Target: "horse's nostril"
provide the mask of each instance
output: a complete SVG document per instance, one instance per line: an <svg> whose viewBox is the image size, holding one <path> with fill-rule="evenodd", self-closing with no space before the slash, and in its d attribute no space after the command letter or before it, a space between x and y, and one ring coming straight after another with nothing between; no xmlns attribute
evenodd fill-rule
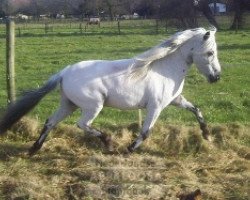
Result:
<svg viewBox="0 0 250 200"><path fill-rule="evenodd" d="M220 75L210 75L209 78L209 82L212 83L216 82L216 81L220 80Z"/></svg>

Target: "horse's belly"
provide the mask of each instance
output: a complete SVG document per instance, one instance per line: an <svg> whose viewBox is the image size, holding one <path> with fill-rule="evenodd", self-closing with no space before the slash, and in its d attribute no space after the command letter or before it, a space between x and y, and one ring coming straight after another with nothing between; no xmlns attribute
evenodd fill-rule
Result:
<svg viewBox="0 0 250 200"><path fill-rule="evenodd" d="M118 92L120 91L115 91L117 92L112 92L112 94L109 94L106 99L104 105L108 107L113 107L121 109L130 109L145 108L146 104L146 102L142 96L140 94L136 93L131 93L124 91Z"/></svg>

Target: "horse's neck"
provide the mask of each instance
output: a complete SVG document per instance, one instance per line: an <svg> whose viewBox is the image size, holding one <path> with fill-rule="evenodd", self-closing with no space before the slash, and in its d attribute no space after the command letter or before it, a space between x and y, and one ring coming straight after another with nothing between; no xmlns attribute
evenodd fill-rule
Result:
<svg viewBox="0 0 250 200"><path fill-rule="evenodd" d="M176 50L176 52L162 59L158 60L155 64L155 69L153 70L162 76L163 76L167 78L171 78L172 80L173 76L175 79L180 81L184 79L187 72L190 66L188 62L189 58L189 52L187 52L185 47L181 47L180 49Z"/></svg>

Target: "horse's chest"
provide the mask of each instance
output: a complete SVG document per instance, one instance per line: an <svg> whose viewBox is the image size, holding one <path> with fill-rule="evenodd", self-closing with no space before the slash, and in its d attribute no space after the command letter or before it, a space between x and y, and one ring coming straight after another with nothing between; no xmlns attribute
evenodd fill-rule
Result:
<svg viewBox="0 0 250 200"><path fill-rule="evenodd" d="M153 100L154 102L154 104L158 105L164 108L165 107L171 103L177 96L181 94L183 89L184 81L177 82L170 80L164 80L166 81L162 81L161 84L155 85L154 87L155 89L151 91L152 97L150 98L152 102Z"/></svg>

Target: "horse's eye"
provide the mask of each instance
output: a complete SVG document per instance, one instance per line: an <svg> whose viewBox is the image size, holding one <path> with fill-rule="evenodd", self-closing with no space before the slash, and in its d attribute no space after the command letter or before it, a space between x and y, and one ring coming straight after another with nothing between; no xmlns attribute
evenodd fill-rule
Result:
<svg viewBox="0 0 250 200"><path fill-rule="evenodd" d="M207 52L208 57L210 57L214 55L214 52L212 51L208 51L210 52Z"/></svg>

